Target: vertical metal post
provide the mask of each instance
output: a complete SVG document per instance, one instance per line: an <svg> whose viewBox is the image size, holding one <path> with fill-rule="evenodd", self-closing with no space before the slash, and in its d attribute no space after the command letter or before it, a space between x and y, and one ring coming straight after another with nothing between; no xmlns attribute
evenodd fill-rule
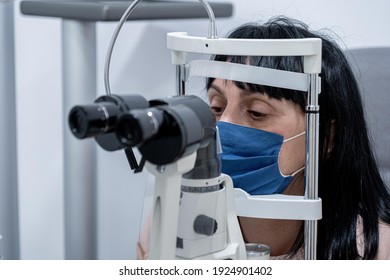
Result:
<svg viewBox="0 0 390 280"><path fill-rule="evenodd" d="M93 140L79 141L70 132L67 120L70 109L77 104L90 104L96 97L96 28L94 22L71 20L63 20L62 29L63 79L64 139L64 175L65 217L65 259L97 259L97 181L96 145Z"/></svg>
<svg viewBox="0 0 390 280"><path fill-rule="evenodd" d="M185 71L185 65L176 65L176 80L177 86L176 91L179 96L185 95L185 83L184 79Z"/></svg>
<svg viewBox="0 0 390 280"><path fill-rule="evenodd" d="M319 80L319 74L310 74L309 79L310 79L309 83L308 100L306 108L307 116L306 155L305 199L318 199L318 156L319 134L319 112L318 97L320 85ZM317 253L317 220L307 220L305 223L305 259L310 260L315 260Z"/></svg>
<svg viewBox="0 0 390 280"><path fill-rule="evenodd" d="M14 39L14 0L0 0L0 126L1 130L0 135L0 235L2 235L2 257L5 259L19 259L19 246L18 203L17 170L17 152L16 129L16 109L15 86L15 62Z"/></svg>

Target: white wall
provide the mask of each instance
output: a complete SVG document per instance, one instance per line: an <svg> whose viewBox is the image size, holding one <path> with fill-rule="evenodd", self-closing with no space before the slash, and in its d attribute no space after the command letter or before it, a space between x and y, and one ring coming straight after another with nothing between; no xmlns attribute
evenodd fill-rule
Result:
<svg viewBox="0 0 390 280"><path fill-rule="evenodd" d="M16 1L15 8L17 86L17 117L21 246L21 259L60 259L64 258L63 176L62 133L64 118L67 112L62 112L61 87L61 25L59 19L24 16L19 13L19 1ZM282 0L277 1L251 0L235 0L225 1L215 0L215 2L234 2L234 16L228 20L217 19L218 34L223 35L232 28L243 22L266 19L272 16L281 14L291 16L306 22L315 29L326 27L333 28L348 47L373 46L390 46L389 19L390 4L388 0L367 1L363 0L330 0L326 1ZM207 35L207 20L170 20L168 21L146 21L126 23L118 39L113 56L111 70L111 88L114 93L136 93L143 94L149 99L173 94L175 87L174 67L170 64L170 57L165 45L165 33L172 31L185 31L192 35ZM99 175L98 210L99 220L98 225L99 259L131 259L135 257L135 243L137 239L141 219L144 190L148 177L146 173L135 175L131 174L123 152L109 153L98 148L98 169ZM98 95L104 95L103 68L106 49L116 23L97 23L97 35Z"/></svg>

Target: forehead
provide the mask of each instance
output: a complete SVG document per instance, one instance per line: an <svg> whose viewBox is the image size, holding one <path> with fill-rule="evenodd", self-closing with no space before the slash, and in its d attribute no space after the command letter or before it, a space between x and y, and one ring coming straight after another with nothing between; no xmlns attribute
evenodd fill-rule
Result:
<svg viewBox="0 0 390 280"><path fill-rule="evenodd" d="M256 96L264 96L265 98L269 98L265 92L260 92L254 91L248 88L240 88L236 85L234 81L229 80L215 79L211 84L208 93L219 94L226 97L231 96L243 97Z"/></svg>

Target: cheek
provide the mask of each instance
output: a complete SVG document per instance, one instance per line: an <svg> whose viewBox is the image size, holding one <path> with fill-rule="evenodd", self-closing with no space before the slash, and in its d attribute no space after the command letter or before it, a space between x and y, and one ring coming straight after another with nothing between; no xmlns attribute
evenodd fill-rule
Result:
<svg viewBox="0 0 390 280"><path fill-rule="evenodd" d="M289 175L293 173L304 166L305 166L306 157L305 150L305 135L302 136L290 141L283 144L279 156L279 165L281 173L285 175Z"/></svg>

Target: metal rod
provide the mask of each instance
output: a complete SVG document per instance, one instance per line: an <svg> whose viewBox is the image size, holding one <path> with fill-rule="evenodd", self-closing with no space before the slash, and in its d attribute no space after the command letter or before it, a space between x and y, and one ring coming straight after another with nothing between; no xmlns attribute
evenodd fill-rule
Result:
<svg viewBox="0 0 390 280"><path fill-rule="evenodd" d="M306 108L307 115L306 156L305 197L307 199L318 199L318 156L319 134L319 107L318 103L319 85L319 74L309 74L309 83L308 100ZM310 260L315 260L317 252L317 220L307 220L305 223L305 259Z"/></svg>
<svg viewBox="0 0 390 280"><path fill-rule="evenodd" d="M209 29L208 38L211 39L218 38L217 33L215 21L215 16L213 11L211 7L207 1L203 0L199 0L199 1L203 6L206 10L208 14L210 22L209 23Z"/></svg>
<svg viewBox="0 0 390 280"><path fill-rule="evenodd" d="M18 190L17 181L17 150L16 127L16 109L15 86L15 68L14 23L14 0L5 1L0 0L0 98L0 126L2 130L0 138L0 235L2 235L2 251L0 255L4 259L19 259L20 254L19 249Z"/></svg>
<svg viewBox="0 0 390 280"><path fill-rule="evenodd" d="M110 79L109 81L110 64L113 50L114 46L119 34L122 27L132 12L135 8L142 0L133 0L122 16L118 23L110 41L106 55L106 57L104 69L104 79L106 94L111 96Z"/></svg>
<svg viewBox="0 0 390 280"><path fill-rule="evenodd" d="M121 29L128 18L133 11L136 7L142 0L134 0L129 6L124 13L118 23L110 41L106 55L104 70L104 81L106 93L107 95L111 95L110 78L110 66L113 49ZM207 1L203 0L198 0L203 6L206 10L210 21L209 23L208 38L212 39L217 38L217 34L215 20L215 16L213 11L211 7ZM184 95L184 91L180 91L183 89L182 85L179 85L179 95ZM181 71L182 70L178 69L179 75L181 75Z"/></svg>
<svg viewBox="0 0 390 280"><path fill-rule="evenodd" d="M177 95L181 95L179 96L185 95L185 84L184 77L183 79L185 69L185 65L176 65L176 83L177 85L176 89Z"/></svg>
<svg viewBox="0 0 390 280"><path fill-rule="evenodd" d="M96 30L94 22L71 20L63 20L62 25L63 92L64 126L64 173L65 217L65 259L97 259L97 186L96 145L93 140L79 141L70 132L67 121L67 114L75 104L88 104L96 98Z"/></svg>

